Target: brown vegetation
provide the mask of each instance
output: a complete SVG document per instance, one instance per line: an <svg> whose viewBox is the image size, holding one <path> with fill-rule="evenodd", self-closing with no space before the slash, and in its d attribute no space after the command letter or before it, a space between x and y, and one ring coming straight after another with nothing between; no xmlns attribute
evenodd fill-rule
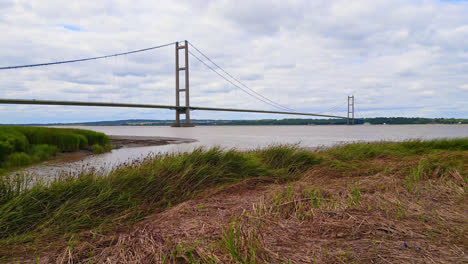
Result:
<svg viewBox="0 0 468 264"><path fill-rule="evenodd" d="M10 261L46 263L467 263L468 237L468 146L464 140L444 141L362 144L354 144L314 153L282 146L242 154L234 151L223 153L216 149L160 158L117 171L116 175L98 179L83 186L96 186L114 182L119 183L107 190L134 190L136 196L141 191L152 196L147 199L138 198L144 203L121 212L115 211L108 215L98 214L105 221L93 228L77 229L60 237L47 235L43 230L50 230L58 234L68 228L50 221L73 221L56 213L54 218L37 218L42 224L31 233L21 234L21 230L13 232L1 243L9 247ZM169 185L162 185L158 193L151 193L152 188L130 185L130 179L143 180L146 175L162 175L147 182L153 186L165 179ZM50 186L57 191L77 182L69 181ZM29 243L26 238L32 234L44 236ZM149 212L144 219L135 216L135 212ZM87 224L91 227L99 221L92 219ZM165 197L166 204L153 197ZM93 207L89 207L89 212L97 213ZM106 218L117 224L111 226ZM136 223L121 219L135 219ZM74 207L62 207L72 211ZM122 201L116 198L110 202Z"/></svg>
<svg viewBox="0 0 468 264"><path fill-rule="evenodd" d="M222 189L208 195L185 202L166 211L149 217L129 230L103 236L97 235L71 249L67 247L59 254L44 258L45 263L55 258L58 263L76 262L89 263L304 263L463 263L467 261L468 237L466 182L457 169L447 169L438 165L432 170L408 176L408 172L420 168L427 158L418 156L406 160L382 158L375 158L359 164L358 173L349 175L324 165L310 170L298 181L288 184L273 184L269 178L248 180ZM439 159L468 159L468 154L447 154ZM421 177L416 180L408 177Z"/></svg>

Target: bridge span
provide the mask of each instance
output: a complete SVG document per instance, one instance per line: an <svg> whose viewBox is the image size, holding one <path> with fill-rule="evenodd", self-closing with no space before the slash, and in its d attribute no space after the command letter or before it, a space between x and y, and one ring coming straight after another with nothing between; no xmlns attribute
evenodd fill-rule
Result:
<svg viewBox="0 0 468 264"><path fill-rule="evenodd" d="M188 108L184 106L161 105L149 104L139 104L117 103L95 102L69 101L40 100L11 99L0 99L0 104L34 105L51 105L74 106L84 106L107 107L141 108L164 109L168 109L185 112ZM236 112L262 113L277 114L295 115L308 116L322 117L335 118L339 118L346 119L347 117L340 116L298 112L276 111L264 110L244 109L222 108L204 107L190 106L189 111L199 110L202 111L213 111ZM180 123L179 126L184 127L193 126L193 123Z"/></svg>
<svg viewBox="0 0 468 264"><path fill-rule="evenodd" d="M71 60L35 64L14 66L0 67L0 70L7 70L23 68L38 67L69 63L75 63L85 61L102 59L132 54L174 45L175 49L175 105L138 104L122 103L95 102L73 101L38 100L30 99L0 99L0 104L40 105L84 106L109 107L146 108L175 110L175 122L171 126L178 127L190 127L195 125L190 120L190 112L198 110L203 111L245 112L250 113L280 114L348 119L348 124L354 124L354 96L348 96L348 107L347 116L329 115L323 114L298 112L271 100L250 88L227 72L192 44L186 40L182 42L175 42L149 48L103 56ZM231 84L266 104L282 110L282 111L247 109L222 108L210 107L190 106L189 54ZM208 61L219 70L215 69L189 50L189 45ZM185 115L185 122L181 122L180 115ZM181 65L180 60L181 56L184 63ZM181 80L184 80L183 85L179 85ZM181 100L186 101L181 104ZM181 55L179 51L183 51Z"/></svg>

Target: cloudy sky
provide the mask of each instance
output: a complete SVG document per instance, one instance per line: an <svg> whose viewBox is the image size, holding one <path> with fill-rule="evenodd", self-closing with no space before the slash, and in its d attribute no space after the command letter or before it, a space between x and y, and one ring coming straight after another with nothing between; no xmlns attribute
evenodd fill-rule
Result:
<svg viewBox="0 0 468 264"><path fill-rule="evenodd" d="M92 57L134 50L187 39L221 66L252 89L276 102L298 111L346 115L347 95L356 95L356 115L361 117L384 116L468 117L468 1L416 0L353 0L227 1L223 0L159 1L126 1L0 0L0 67ZM174 46L146 52L101 60L43 67L0 71L0 98L40 99L158 104L174 105ZM127 119L174 119L174 113L168 110L70 107L52 106L16 106L0 105L0 123L72 122ZM191 105L196 106L261 109L276 109L252 97L222 79L190 56ZM191 118L230 119L284 118L289 116L194 111Z"/></svg>

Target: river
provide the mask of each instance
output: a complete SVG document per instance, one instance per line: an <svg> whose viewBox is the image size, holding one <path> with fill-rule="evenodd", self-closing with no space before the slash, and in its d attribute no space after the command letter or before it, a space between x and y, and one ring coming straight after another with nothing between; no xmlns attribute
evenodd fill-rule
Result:
<svg viewBox="0 0 468 264"><path fill-rule="evenodd" d="M52 179L63 173L67 174L86 169L93 169L104 172L124 163L136 161L148 156L161 153L189 151L201 146L206 147L218 146L227 149L234 148L240 150L246 150L264 147L273 144L298 144L302 147L311 148L354 142L383 141L399 141L413 139L424 139L468 137L468 125L364 125L346 126L339 126L201 126L189 128L178 128L154 126L96 126L74 127L102 132L109 135L130 136L153 136L187 138L194 139L198 142L171 145L114 149L110 153L88 156L82 159L70 161L58 160L46 162L26 169L25 172L46 180Z"/></svg>

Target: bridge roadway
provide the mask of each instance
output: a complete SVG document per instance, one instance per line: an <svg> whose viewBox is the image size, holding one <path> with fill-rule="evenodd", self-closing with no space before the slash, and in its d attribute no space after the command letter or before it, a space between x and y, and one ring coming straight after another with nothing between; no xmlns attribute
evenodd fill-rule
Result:
<svg viewBox="0 0 468 264"><path fill-rule="evenodd" d="M166 109L185 111L187 107L181 106L162 105L144 104L113 103L97 102L67 101L41 100L19 99L0 99L0 104L10 104L33 105L51 105L74 106L86 106L109 107L145 108ZM214 111L237 112L259 113L278 114L297 115L322 117L335 118L347 119L347 117L341 116L297 112L275 111L264 110L242 109L222 108L204 107L190 106L189 110Z"/></svg>

